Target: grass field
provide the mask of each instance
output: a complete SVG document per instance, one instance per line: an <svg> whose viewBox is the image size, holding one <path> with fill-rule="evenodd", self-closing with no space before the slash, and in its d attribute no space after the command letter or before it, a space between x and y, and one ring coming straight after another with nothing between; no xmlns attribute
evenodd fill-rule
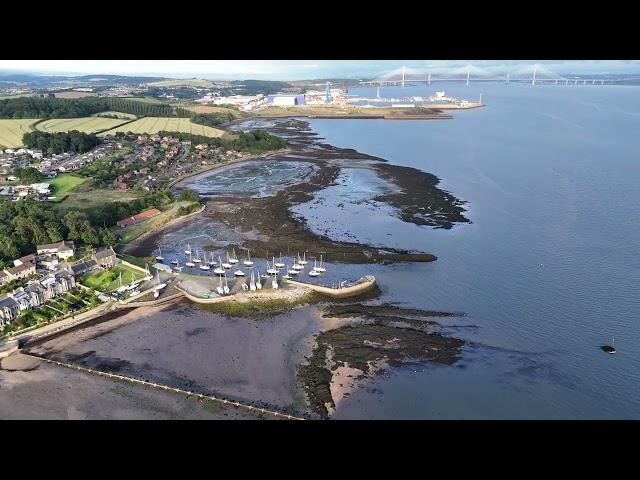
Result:
<svg viewBox="0 0 640 480"><path fill-rule="evenodd" d="M63 212L72 209L80 209L80 210L101 208L105 203L118 202L127 202L138 198L142 195L127 189L126 191L104 188L91 188L92 183L88 183L81 188L76 190L68 191L65 199L57 205Z"/></svg>
<svg viewBox="0 0 640 480"><path fill-rule="evenodd" d="M91 115L94 117L99 117L103 115L115 115L122 119L133 119L137 118L136 115L125 113L113 111L107 111L105 112L101 112Z"/></svg>
<svg viewBox="0 0 640 480"><path fill-rule="evenodd" d="M6 148L18 147L22 145L22 138L24 134L33 130L33 124L39 120L36 119L0 119L0 146Z"/></svg>
<svg viewBox="0 0 640 480"><path fill-rule="evenodd" d="M155 87L169 87L184 86L205 87L209 87L213 86L213 82L208 80L200 79L176 79L174 80L166 80L148 83L147 85Z"/></svg>
<svg viewBox="0 0 640 480"><path fill-rule="evenodd" d="M235 118L239 118L243 117L247 115L237 110L231 108L215 106L207 105L198 105L194 106L189 106L188 109L194 112L199 113L231 113Z"/></svg>
<svg viewBox="0 0 640 480"><path fill-rule="evenodd" d="M55 119L49 119L36 125L36 129L45 132L64 132L72 130L77 130L86 133L94 133L104 130L111 129L123 124L127 120L95 117L83 117L79 118Z"/></svg>
<svg viewBox="0 0 640 480"><path fill-rule="evenodd" d="M72 99L77 98L81 98L91 96L96 96L96 94L94 93L88 92L66 91L68 92L59 92L54 94L56 98L68 98Z"/></svg>
<svg viewBox="0 0 640 480"><path fill-rule="evenodd" d="M103 133L103 135L114 134L119 131L126 132L131 132L140 134L145 133L152 134L161 131L176 131L212 137L219 137L223 135L224 131L210 127L205 126L192 123L189 118L153 117L146 117L122 126L122 128L114 128Z"/></svg>
<svg viewBox="0 0 640 480"><path fill-rule="evenodd" d="M133 281L142 279L144 275L143 273L132 268L121 265L117 265L108 270L101 270L95 271L83 277L80 281L85 286L104 292L108 292L117 289L120 285L119 278L121 272L123 285L129 284Z"/></svg>
<svg viewBox="0 0 640 480"><path fill-rule="evenodd" d="M71 190L88 180L88 178L69 174L61 174L47 181L50 183L53 194L56 198L55 202L59 202L65 199Z"/></svg>

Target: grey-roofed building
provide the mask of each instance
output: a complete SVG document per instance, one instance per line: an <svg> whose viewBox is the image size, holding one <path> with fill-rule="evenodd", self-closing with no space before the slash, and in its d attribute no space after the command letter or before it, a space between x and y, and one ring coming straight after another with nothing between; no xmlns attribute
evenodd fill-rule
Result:
<svg viewBox="0 0 640 480"><path fill-rule="evenodd" d="M63 241L52 244L48 244L42 245L37 246L37 255L54 255L61 259L65 259L73 256L75 252L75 247L73 241Z"/></svg>
<svg viewBox="0 0 640 480"><path fill-rule="evenodd" d="M110 246L109 248L105 248L97 251L92 257L100 267L106 268L110 268L114 266L116 259L116 254Z"/></svg>
<svg viewBox="0 0 640 480"><path fill-rule="evenodd" d="M19 314L19 306L17 302L12 298L8 296L2 296L0 299L0 325L5 325L9 323L15 319Z"/></svg>
<svg viewBox="0 0 640 480"><path fill-rule="evenodd" d="M90 260L86 261L82 261L76 264L69 266L67 270L75 276L79 276L92 271L99 266L95 260Z"/></svg>

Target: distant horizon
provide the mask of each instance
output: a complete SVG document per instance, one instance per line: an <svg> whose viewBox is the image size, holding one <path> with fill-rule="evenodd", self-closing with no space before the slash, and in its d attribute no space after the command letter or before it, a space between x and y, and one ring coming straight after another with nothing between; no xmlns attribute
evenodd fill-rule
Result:
<svg viewBox="0 0 640 480"><path fill-rule="evenodd" d="M232 60L139 60L0 60L0 76L19 75L71 77L93 75L112 75L134 77L156 77L176 79L189 79L196 78L216 81L241 80L271 80L290 81L335 78L353 79L377 77L402 66L415 69L459 69L469 65L491 72L522 68L537 65L561 75L610 74L640 74L640 61L606 60L529 61L525 60L441 60L433 61L399 60L395 61L387 60L374 61L368 60L322 60L318 61L308 60L269 61L261 60L244 61Z"/></svg>

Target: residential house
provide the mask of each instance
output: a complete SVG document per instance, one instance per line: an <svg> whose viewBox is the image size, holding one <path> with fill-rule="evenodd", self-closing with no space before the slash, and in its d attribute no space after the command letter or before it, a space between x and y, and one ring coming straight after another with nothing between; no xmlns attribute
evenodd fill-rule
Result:
<svg viewBox="0 0 640 480"><path fill-rule="evenodd" d="M95 260L89 260L87 261L82 261L76 264L68 266L67 269L69 272L75 276L83 275L84 274L89 273L96 269L99 266Z"/></svg>
<svg viewBox="0 0 640 480"><path fill-rule="evenodd" d="M23 278L27 278L36 273L35 264L31 263L25 263L5 270L9 277L9 281Z"/></svg>
<svg viewBox="0 0 640 480"><path fill-rule="evenodd" d="M116 255L113 249L111 247L98 250L91 258L97 263L97 265L103 268L110 268L114 266L116 261Z"/></svg>
<svg viewBox="0 0 640 480"><path fill-rule="evenodd" d="M7 295L0 297L0 326L3 326L9 323L19 316L19 306L17 302L12 298Z"/></svg>
<svg viewBox="0 0 640 480"><path fill-rule="evenodd" d="M73 241L62 241L53 244L49 244L41 245L37 246L37 252L38 256L54 256L59 259L66 259L72 257L75 253L75 247Z"/></svg>

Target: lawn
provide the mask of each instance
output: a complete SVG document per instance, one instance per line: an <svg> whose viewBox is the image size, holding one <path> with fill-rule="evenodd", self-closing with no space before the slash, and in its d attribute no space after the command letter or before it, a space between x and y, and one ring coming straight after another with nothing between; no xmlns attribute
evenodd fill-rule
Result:
<svg viewBox="0 0 640 480"><path fill-rule="evenodd" d="M114 134L119 131L126 132L131 132L139 134L145 133L152 134L162 131L176 131L212 137L219 137L223 135L225 131L210 127L193 123L187 118L163 117L145 117L124 125L120 128L114 128L108 131L102 133L102 135Z"/></svg>
<svg viewBox="0 0 640 480"><path fill-rule="evenodd" d="M59 202L65 199L70 191L74 189L74 188L88 180L88 178L69 174L61 174L49 180L53 195L56 197L55 201Z"/></svg>
<svg viewBox="0 0 640 480"><path fill-rule="evenodd" d="M135 280L139 280L144 277L144 273L122 265L118 265L108 270L97 270L81 278L80 282L84 285L99 291L106 292L115 290L120 286L119 277L122 272L122 284L125 285L130 283Z"/></svg>
<svg viewBox="0 0 640 480"><path fill-rule="evenodd" d="M124 123L129 120L95 117L83 117L79 118L55 119L49 119L42 122L37 125L35 129L49 133L54 132L64 132L74 130L86 133L94 133L112 129Z"/></svg>
<svg viewBox="0 0 640 480"><path fill-rule="evenodd" d="M37 119L0 119L0 147L7 148L12 148L21 146L23 143L23 135L33 130L33 123L40 121Z"/></svg>

